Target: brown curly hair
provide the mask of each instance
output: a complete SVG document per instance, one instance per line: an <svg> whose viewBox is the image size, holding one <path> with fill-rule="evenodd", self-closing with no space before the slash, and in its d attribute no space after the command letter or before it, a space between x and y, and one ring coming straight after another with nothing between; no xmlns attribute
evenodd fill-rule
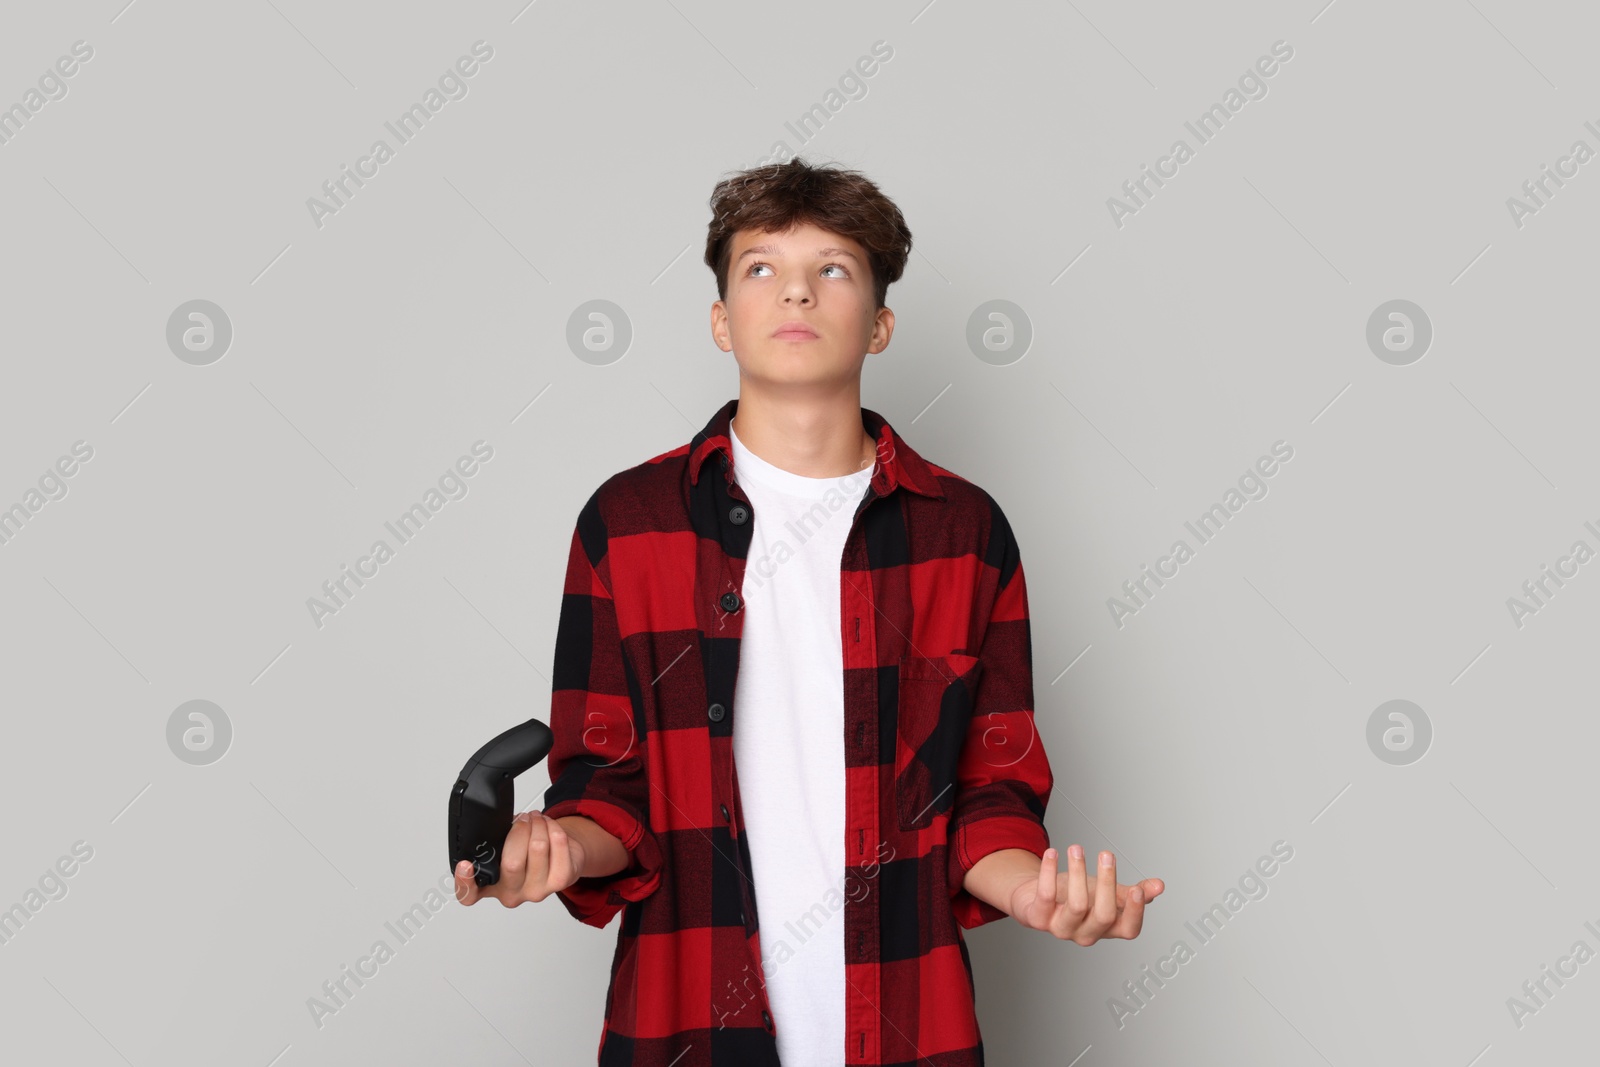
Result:
<svg viewBox="0 0 1600 1067"><path fill-rule="evenodd" d="M805 221L857 241L867 252L878 308L884 307L888 285L900 279L911 248L912 235L898 207L865 174L828 165L818 167L796 157L787 162L751 168L717 182L709 202L713 213L703 258L716 276L719 299L726 298L733 235L744 228L780 234Z"/></svg>

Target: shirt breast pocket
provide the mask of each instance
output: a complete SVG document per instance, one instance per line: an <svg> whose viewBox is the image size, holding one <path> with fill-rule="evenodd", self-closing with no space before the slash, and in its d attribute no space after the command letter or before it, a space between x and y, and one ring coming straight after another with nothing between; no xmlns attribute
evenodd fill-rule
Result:
<svg viewBox="0 0 1600 1067"><path fill-rule="evenodd" d="M937 817L948 814L954 802L957 766L969 724L983 664L977 657L960 652L938 657L906 656L899 661L897 672L897 735L895 751L896 805L900 830L915 830L931 827Z"/></svg>

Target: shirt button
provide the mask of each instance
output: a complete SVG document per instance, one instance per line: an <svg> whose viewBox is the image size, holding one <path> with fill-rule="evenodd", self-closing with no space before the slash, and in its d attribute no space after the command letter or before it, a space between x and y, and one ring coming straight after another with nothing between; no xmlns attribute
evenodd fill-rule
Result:
<svg viewBox="0 0 1600 1067"><path fill-rule="evenodd" d="M749 515L748 509L742 505L734 505L730 510L728 514L731 522L737 525L743 525L748 521Z"/></svg>
<svg viewBox="0 0 1600 1067"><path fill-rule="evenodd" d="M729 810L724 803L720 808L721 815L725 822L731 822L730 814Z"/></svg>
<svg viewBox="0 0 1600 1067"><path fill-rule="evenodd" d="M725 715L726 709L719 703L712 703L708 709L708 715L711 721L716 722L721 722Z"/></svg>
<svg viewBox="0 0 1600 1067"><path fill-rule="evenodd" d="M762 1012L762 1017L764 1025L770 1030L773 1026L772 1019L768 1011L764 1009Z"/></svg>
<svg viewBox="0 0 1600 1067"><path fill-rule="evenodd" d="M736 593L731 591L722 595L720 602L721 606L725 611L730 612L738 610L741 604L741 597Z"/></svg>

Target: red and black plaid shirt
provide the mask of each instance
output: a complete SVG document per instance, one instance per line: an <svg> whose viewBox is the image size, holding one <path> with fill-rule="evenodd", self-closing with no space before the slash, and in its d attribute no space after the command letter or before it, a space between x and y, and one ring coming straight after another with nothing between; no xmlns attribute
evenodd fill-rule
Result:
<svg viewBox="0 0 1600 1067"><path fill-rule="evenodd" d="M600 928L622 911L599 1047L600 1067L777 1067L776 1026L805 1026L807 1019L773 1019L764 984L756 883L744 831L732 740L744 602L740 593L755 518L750 500L732 478L729 427L738 400L726 403L690 442L608 478L583 505L572 539L556 642L545 816L585 815L619 839L632 855L628 869L582 880L558 895L573 917ZM846 1041L839 1063L977 1065L983 1061L970 959L962 932L1005 915L964 890L963 876L982 856L1011 847L1042 855L1049 842L1042 822L1054 777L1034 726L1030 623L1018 546L1002 510L982 488L919 457L880 415L863 407L863 425L877 442L877 462L844 544L840 577L846 803L844 924Z"/></svg>

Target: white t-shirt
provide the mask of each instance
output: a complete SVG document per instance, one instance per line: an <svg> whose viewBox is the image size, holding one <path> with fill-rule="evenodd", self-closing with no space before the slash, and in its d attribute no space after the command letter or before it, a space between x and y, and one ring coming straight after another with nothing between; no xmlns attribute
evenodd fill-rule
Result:
<svg viewBox="0 0 1600 1067"><path fill-rule="evenodd" d="M840 592L842 551L856 510L870 483L872 467L838 478L810 478L780 469L749 452L730 427L734 477L750 499L755 521L742 590L745 614L734 698L733 748L756 889L762 961L780 1058L786 1067L838 1067L845 1055L845 776Z"/></svg>

